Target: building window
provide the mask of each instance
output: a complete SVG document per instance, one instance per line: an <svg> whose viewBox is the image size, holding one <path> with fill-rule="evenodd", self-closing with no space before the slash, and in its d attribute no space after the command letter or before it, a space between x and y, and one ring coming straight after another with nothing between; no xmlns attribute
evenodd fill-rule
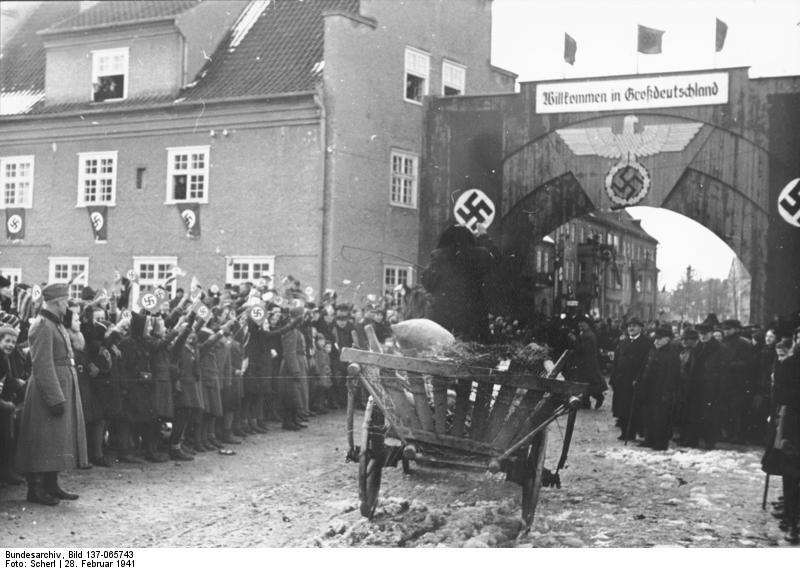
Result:
<svg viewBox="0 0 800 570"><path fill-rule="evenodd" d="M226 277L226 284L231 285L240 285L246 282L257 284L258 280L262 278L266 278L274 281L274 256L235 256L227 258Z"/></svg>
<svg viewBox="0 0 800 570"><path fill-rule="evenodd" d="M136 177L135 181L137 190L144 190L146 167L136 167Z"/></svg>
<svg viewBox="0 0 800 570"><path fill-rule="evenodd" d="M8 279L11 283L10 289L13 293L15 286L21 282L21 268L15 267L0 267L0 275Z"/></svg>
<svg viewBox="0 0 800 570"><path fill-rule="evenodd" d="M0 184L3 194L0 209L9 208L32 208L33 176L34 156L15 156L13 157L0 157Z"/></svg>
<svg viewBox="0 0 800 570"><path fill-rule="evenodd" d="M92 51L92 101L98 102L126 99L128 90L128 72L129 48L124 48Z"/></svg>
<svg viewBox="0 0 800 570"><path fill-rule="evenodd" d="M391 194L390 201L391 205L415 208L416 204L418 177L418 157L412 154L400 151L392 151L391 156Z"/></svg>
<svg viewBox="0 0 800 570"><path fill-rule="evenodd" d="M97 205L115 206L115 200L117 151L108 151L110 152L79 153L78 198L78 206Z"/></svg>
<svg viewBox="0 0 800 570"><path fill-rule="evenodd" d="M412 268L407 266L386 265L384 266L383 289L383 294L393 294L395 288L399 285L403 284L409 287L413 285L412 278Z"/></svg>
<svg viewBox="0 0 800 570"><path fill-rule="evenodd" d="M196 147L168 148L167 185L167 203L189 202L208 203L209 153L209 146Z"/></svg>
<svg viewBox="0 0 800 570"><path fill-rule="evenodd" d="M407 46L405 50L405 76L404 99L407 101L421 103L424 96L428 94L430 59L430 55L426 53Z"/></svg>
<svg viewBox="0 0 800 570"><path fill-rule="evenodd" d="M177 265L177 257L143 257L133 256L133 267L139 278L140 294L152 292L158 286L164 286L165 282L173 275L173 270ZM174 280L165 288L174 296L176 288L176 281Z"/></svg>
<svg viewBox="0 0 800 570"><path fill-rule="evenodd" d="M448 96L460 95L465 93L465 83L466 67L444 59L442 66L442 75L443 95Z"/></svg>
<svg viewBox="0 0 800 570"><path fill-rule="evenodd" d="M69 289L70 298L75 299L80 299L81 293L88 282L89 257L51 257L49 260L49 283L71 283Z"/></svg>

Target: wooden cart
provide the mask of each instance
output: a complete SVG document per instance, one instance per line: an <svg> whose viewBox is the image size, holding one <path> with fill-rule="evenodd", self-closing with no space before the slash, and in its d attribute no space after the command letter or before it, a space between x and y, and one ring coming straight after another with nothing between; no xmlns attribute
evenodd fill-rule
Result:
<svg viewBox="0 0 800 570"><path fill-rule="evenodd" d="M547 376L519 375L505 373L492 369L383 353L371 327L367 327L371 351L343 348L341 359L348 362L351 386L358 382L369 392L360 447L354 445L352 391L348 412L349 459L359 462L359 490L361 515L372 518L377 504L383 466L396 466L399 460L408 473L410 460L426 465L506 474L506 478L522 485L522 517L529 526L532 522L542 482L548 425L561 415L574 414L588 385L556 378L565 360L566 352Z"/></svg>

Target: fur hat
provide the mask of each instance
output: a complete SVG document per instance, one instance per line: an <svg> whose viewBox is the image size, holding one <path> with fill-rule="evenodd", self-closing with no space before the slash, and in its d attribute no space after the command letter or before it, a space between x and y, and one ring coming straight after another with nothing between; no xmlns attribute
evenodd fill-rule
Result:
<svg viewBox="0 0 800 570"><path fill-rule="evenodd" d="M741 329L742 327L740 320L735 319L726 319L719 325L723 329Z"/></svg>
<svg viewBox="0 0 800 570"><path fill-rule="evenodd" d="M714 327L710 324L704 322L695 326L695 330L700 334L706 334L713 331Z"/></svg>
<svg viewBox="0 0 800 570"><path fill-rule="evenodd" d="M627 321L626 326L635 325L642 327L644 326L643 322L637 317L632 317Z"/></svg>

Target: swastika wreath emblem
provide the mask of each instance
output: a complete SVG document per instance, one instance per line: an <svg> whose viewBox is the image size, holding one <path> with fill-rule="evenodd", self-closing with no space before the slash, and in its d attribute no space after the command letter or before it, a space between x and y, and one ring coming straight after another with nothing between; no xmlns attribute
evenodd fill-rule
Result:
<svg viewBox="0 0 800 570"><path fill-rule="evenodd" d="M13 214L7 221L7 226L9 233L14 234L19 233L23 225L21 216L17 214Z"/></svg>
<svg viewBox="0 0 800 570"><path fill-rule="evenodd" d="M625 206L632 206L640 202L647 194L651 185L651 180L648 172L643 165L635 161L620 162L609 170L605 180L606 191L611 201L618 205Z"/></svg>
<svg viewBox="0 0 800 570"><path fill-rule="evenodd" d="M456 201L453 211L456 221L469 229L475 233L478 224L482 224L487 228L490 226L494 219L496 211L493 201L482 191L478 189L469 189L462 193Z"/></svg>

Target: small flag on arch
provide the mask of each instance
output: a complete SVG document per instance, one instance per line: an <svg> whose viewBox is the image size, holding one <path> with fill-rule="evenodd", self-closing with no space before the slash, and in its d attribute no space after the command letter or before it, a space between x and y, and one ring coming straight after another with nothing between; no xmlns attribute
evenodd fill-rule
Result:
<svg viewBox="0 0 800 570"><path fill-rule="evenodd" d="M577 48L576 40L566 32L564 35L564 60L571 65L574 65Z"/></svg>
<svg viewBox="0 0 800 570"><path fill-rule="evenodd" d="M662 37L665 31L647 27L642 25L638 25L638 52L645 54L660 54L662 51Z"/></svg>
<svg viewBox="0 0 800 570"><path fill-rule="evenodd" d="M715 48L716 52L722 51L726 38L728 27L726 23L718 18L716 18L716 41Z"/></svg>

